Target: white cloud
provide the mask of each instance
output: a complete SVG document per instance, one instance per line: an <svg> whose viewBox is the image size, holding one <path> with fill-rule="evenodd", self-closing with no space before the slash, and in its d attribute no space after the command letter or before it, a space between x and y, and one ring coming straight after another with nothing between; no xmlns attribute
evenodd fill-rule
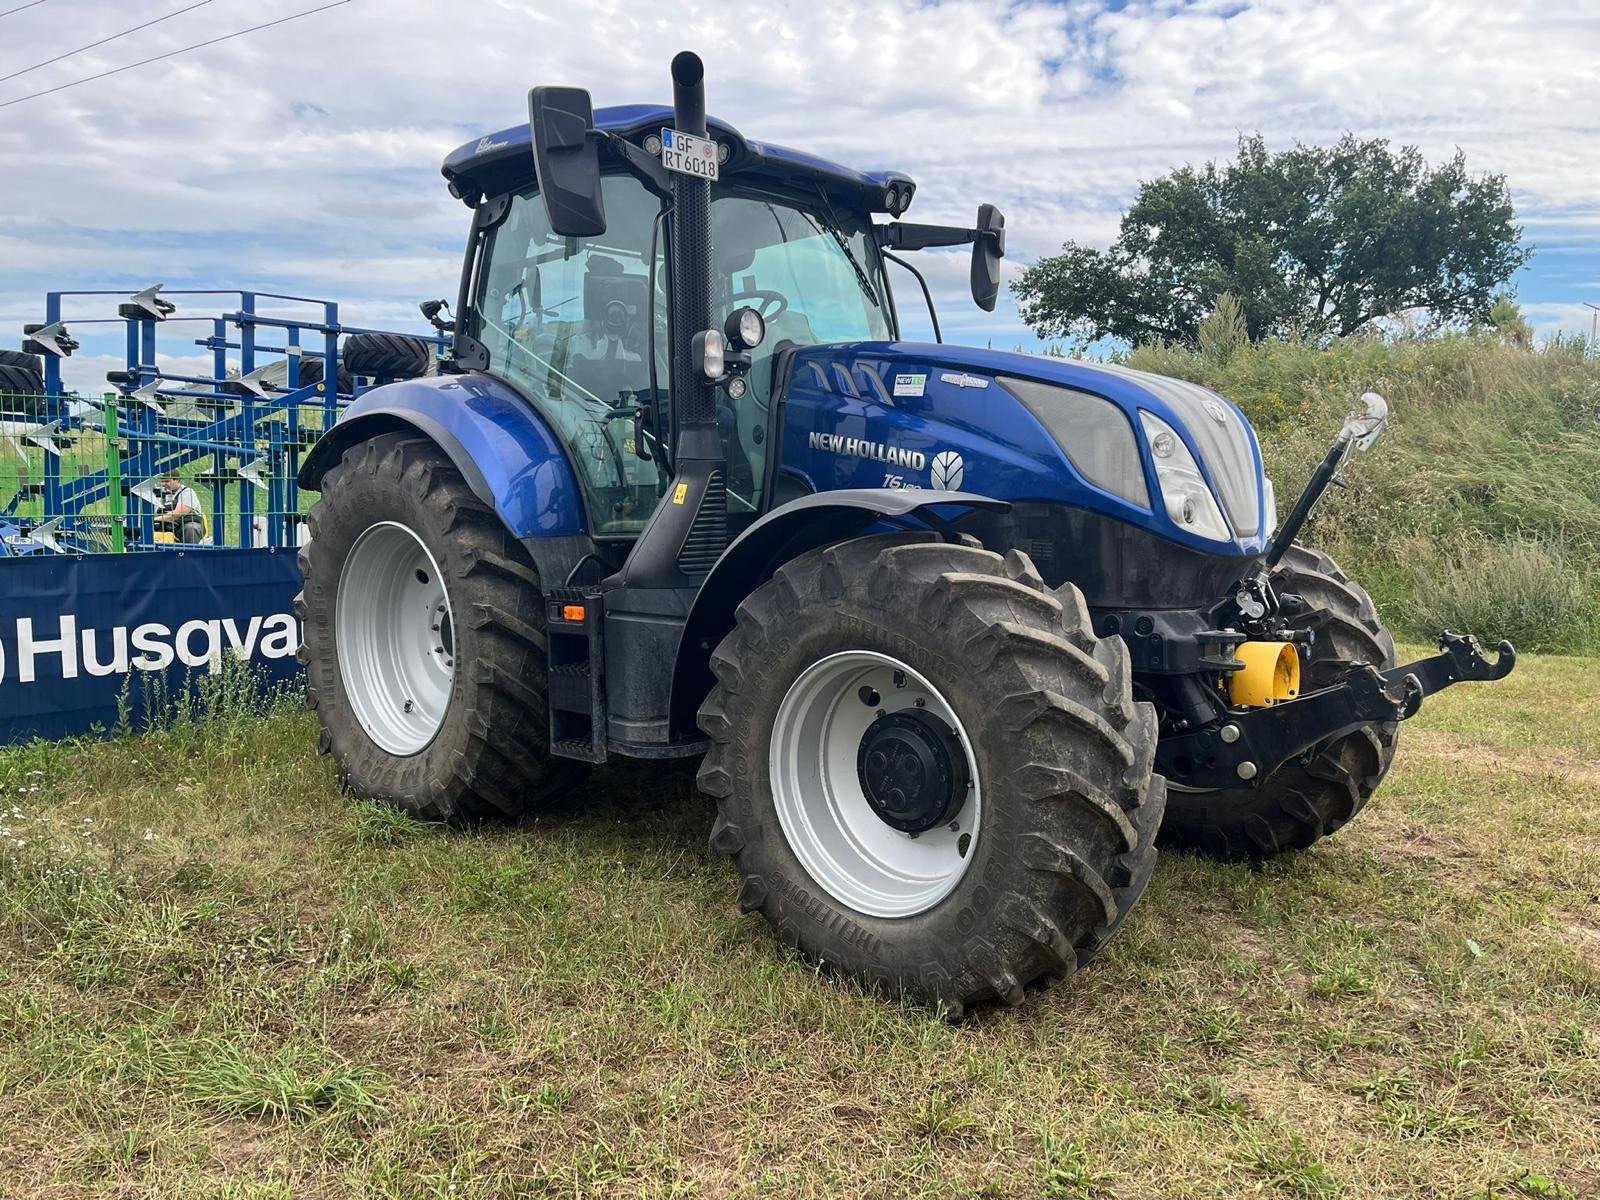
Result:
<svg viewBox="0 0 1600 1200"><path fill-rule="evenodd" d="M1600 59L1600 26L1592 0L1133 0L1116 13L1088 0L818 1L748 9L692 0L555 5L524 0L359 0L317 16L0 111L0 344L9 344L47 286L251 286L338 298L354 320L412 323L415 301L451 294L468 212L444 192L437 165L456 144L525 119L526 87L535 82L585 83L599 104L666 98L669 52L687 44L707 57L710 108L756 138L801 146L860 166L905 168L921 182L915 218L967 222L980 199L1003 206L1014 262L1049 253L1067 237L1104 244L1140 179L1230 151L1239 131L1261 130L1272 144L1331 140L1347 129L1416 144L1433 160L1464 148L1471 168L1506 172L1533 241L1558 248L1593 247L1600 221L1595 198L1593 64ZM301 9L308 0L221 0L202 10L0 86L0 101ZM51 0L0 25L0 74L166 10L164 0ZM1007 346L1026 337L1007 299L992 318L972 309L959 256L928 256L948 333ZM920 296L902 286L901 309L920 309Z"/></svg>

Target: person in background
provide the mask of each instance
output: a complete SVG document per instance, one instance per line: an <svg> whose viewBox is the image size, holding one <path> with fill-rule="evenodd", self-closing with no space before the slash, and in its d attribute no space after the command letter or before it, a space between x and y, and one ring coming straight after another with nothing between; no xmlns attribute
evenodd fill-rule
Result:
<svg viewBox="0 0 1600 1200"><path fill-rule="evenodd" d="M200 500L196 492L182 481L178 471L174 469L164 473L160 481L159 506L154 522L157 529L173 534L176 543L199 544L205 541L208 531Z"/></svg>

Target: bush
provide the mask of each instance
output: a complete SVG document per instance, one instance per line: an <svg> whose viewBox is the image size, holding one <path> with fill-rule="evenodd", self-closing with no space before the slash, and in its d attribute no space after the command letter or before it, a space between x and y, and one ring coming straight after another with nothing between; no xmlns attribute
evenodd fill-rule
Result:
<svg viewBox="0 0 1600 1200"><path fill-rule="evenodd" d="M1587 582L1562 548L1548 541L1520 538L1497 543L1480 536L1461 539L1416 572L1410 618L1419 630L1434 634L1444 629L1476 633L1488 645L1507 637L1522 650L1558 652L1589 651L1597 616Z"/></svg>

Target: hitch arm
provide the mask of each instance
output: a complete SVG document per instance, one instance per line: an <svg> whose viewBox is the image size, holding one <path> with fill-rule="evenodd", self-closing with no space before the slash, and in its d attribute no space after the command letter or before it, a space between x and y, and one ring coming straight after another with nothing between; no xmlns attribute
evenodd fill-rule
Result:
<svg viewBox="0 0 1600 1200"><path fill-rule="evenodd" d="M1189 788L1216 789L1258 785L1285 763L1319 745L1369 725L1402 721L1416 714L1425 697L1461 681L1496 681L1511 673L1517 656L1509 642L1501 642L1495 662L1488 661L1474 637L1446 632L1440 639L1441 654L1382 672L1365 663L1352 663L1338 683L1283 704L1228 713L1217 725L1162 739L1157 750L1161 769L1172 782Z"/></svg>
<svg viewBox="0 0 1600 1200"><path fill-rule="evenodd" d="M1502 640L1498 645L1496 661L1490 663L1474 636L1453 633L1447 630L1440 637L1441 654L1382 672L1384 679L1392 685L1403 685L1407 678L1417 679L1421 695L1431 695L1457 682L1474 681L1496 681L1505 677L1513 670L1517 659L1516 651L1509 641ZM1414 708L1404 716L1414 715Z"/></svg>

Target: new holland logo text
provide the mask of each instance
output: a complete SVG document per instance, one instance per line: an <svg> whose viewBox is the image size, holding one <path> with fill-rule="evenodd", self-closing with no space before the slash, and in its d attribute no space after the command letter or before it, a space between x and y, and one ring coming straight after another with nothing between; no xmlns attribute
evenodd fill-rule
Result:
<svg viewBox="0 0 1600 1200"><path fill-rule="evenodd" d="M7 664L3 642L0 646L0 683L6 680L10 666L18 683L33 683L41 671L65 679L128 673L132 669L157 672L177 663L219 673L225 651L245 661L253 657L276 659L293 657L299 645L299 626L291 613L282 613L239 620L228 618L185 621L175 628L156 622L105 629L79 628L75 614L61 614L52 628L27 616L15 619L15 662Z"/></svg>
<svg viewBox="0 0 1600 1200"><path fill-rule="evenodd" d="M869 460L920 471L926 466L926 455L919 451L907 450L874 441L835 434L811 432L808 443L812 449Z"/></svg>

